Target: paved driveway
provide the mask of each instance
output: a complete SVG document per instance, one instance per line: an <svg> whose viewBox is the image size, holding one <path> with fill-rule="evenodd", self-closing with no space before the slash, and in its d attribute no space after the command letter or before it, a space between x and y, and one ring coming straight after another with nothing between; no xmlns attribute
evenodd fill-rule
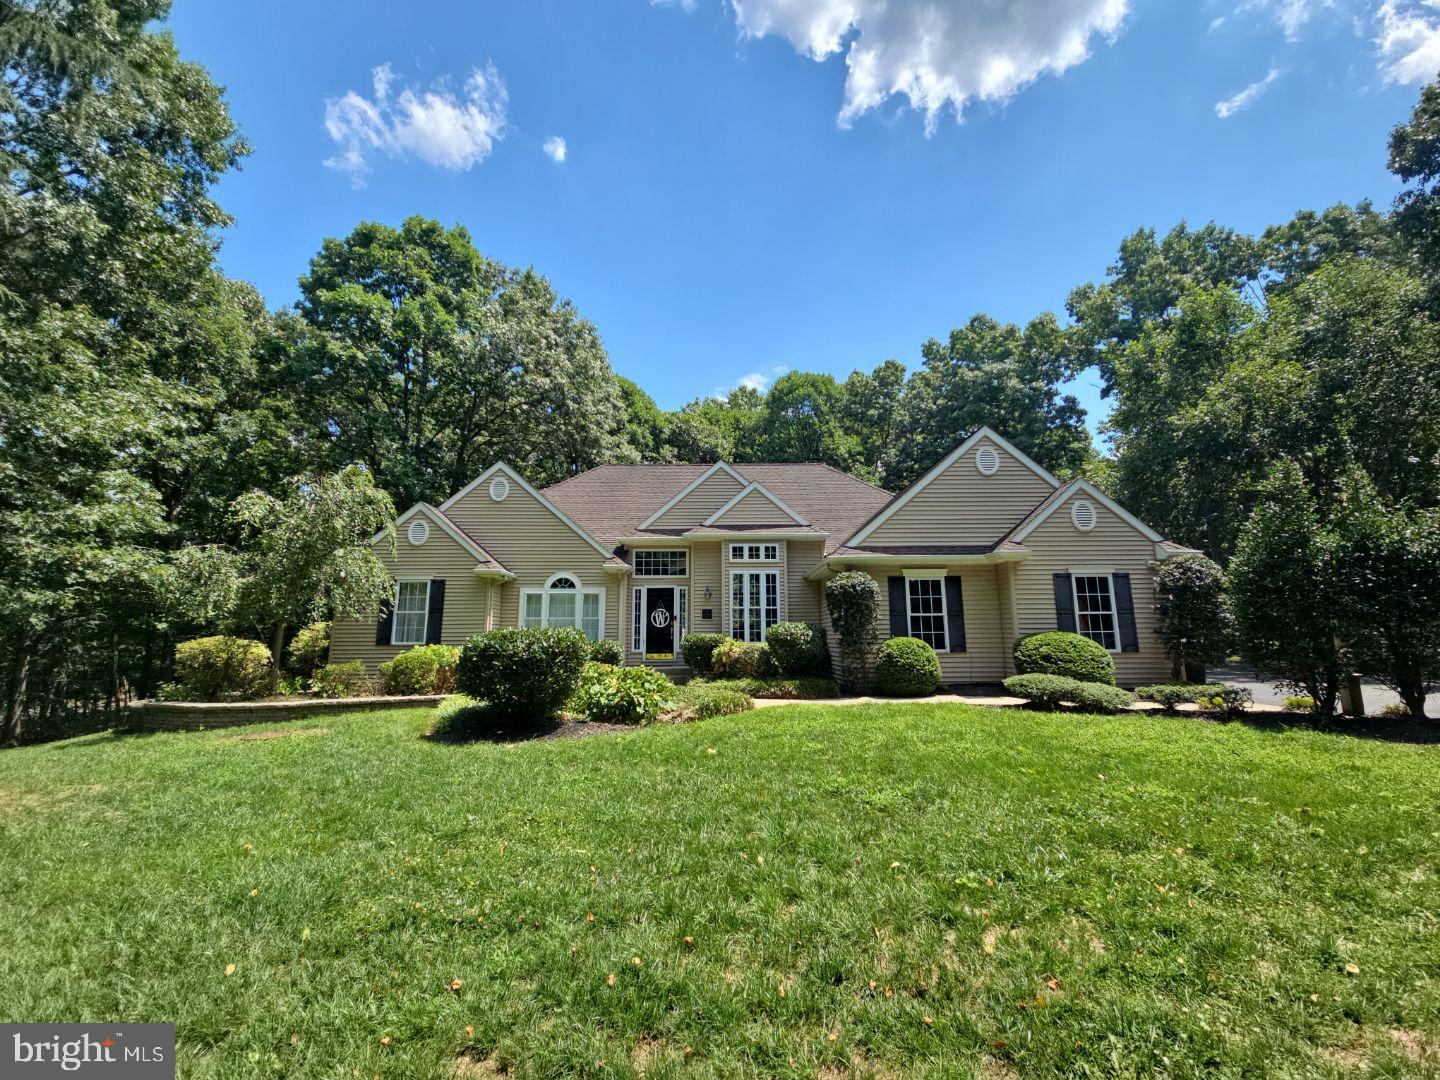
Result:
<svg viewBox="0 0 1440 1080"><path fill-rule="evenodd" d="M1245 688L1250 691L1256 703L1281 705L1291 692L1280 688L1275 682L1260 674L1254 668L1244 665L1237 664L1207 669L1207 679ZM1375 681L1362 679L1364 705L1367 714L1375 715L1387 705L1400 702L1399 696ZM1440 717L1440 692L1429 694L1427 701L1427 714L1432 717Z"/></svg>

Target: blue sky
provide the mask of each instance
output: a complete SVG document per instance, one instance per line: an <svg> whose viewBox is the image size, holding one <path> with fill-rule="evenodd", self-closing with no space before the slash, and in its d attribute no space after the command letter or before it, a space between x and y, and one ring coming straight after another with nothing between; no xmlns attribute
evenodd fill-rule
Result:
<svg viewBox="0 0 1440 1080"><path fill-rule="evenodd" d="M787 368L844 374L891 357L916 366L921 343L980 313L1022 322L1045 310L1061 311L1069 288L1102 275L1121 238L1137 227L1209 220L1253 231L1300 210L1368 197L1388 206L1397 186L1384 169L1386 133L1409 113L1421 81L1440 69L1440 13L1412 0L1159 3L1124 0L889 0L671 0L379 3L177 2L169 24L184 55L210 68L256 153L218 191L235 220L220 255L227 272L255 282L273 308L296 300L296 279L323 240L368 219L396 223L415 212L468 227L481 251L508 264L534 265L600 329L613 365L669 408L749 379L762 384ZM1098 395L1082 384L1081 397L1099 415Z"/></svg>

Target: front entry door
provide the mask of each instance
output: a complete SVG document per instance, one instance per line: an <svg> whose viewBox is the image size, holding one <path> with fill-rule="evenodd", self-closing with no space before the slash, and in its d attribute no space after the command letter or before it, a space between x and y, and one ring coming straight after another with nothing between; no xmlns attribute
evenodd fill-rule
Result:
<svg viewBox="0 0 1440 1080"><path fill-rule="evenodd" d="M673 658L675 650L676 614L675 589L649 587L645 593L645 626L644 651L647 658Z"/></svg>

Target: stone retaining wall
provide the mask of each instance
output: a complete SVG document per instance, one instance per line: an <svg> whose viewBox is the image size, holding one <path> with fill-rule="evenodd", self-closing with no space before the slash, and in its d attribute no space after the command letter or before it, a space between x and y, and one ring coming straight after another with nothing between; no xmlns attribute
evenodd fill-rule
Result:
<svg viewBox="0 0 1440 1080"><path fill-rule="evenodd" d="M298 698L284 701L236 702L216 703L140 701L129 706L126 728L133 731L161 731L224 727L261 723L276 723L305 718L329 716L349 712L373 711L397 708L435 706L448 695L404 695L390 696L323 699Z"/></svg>

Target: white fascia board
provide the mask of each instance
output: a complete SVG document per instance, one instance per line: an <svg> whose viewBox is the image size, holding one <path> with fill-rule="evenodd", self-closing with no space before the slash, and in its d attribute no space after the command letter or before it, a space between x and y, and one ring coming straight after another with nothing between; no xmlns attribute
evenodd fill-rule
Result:
<svg viewBox="0 0 1440 1080"><path fill-rule="evenodd" d="M639 527L643 529L649 528L661 517L707 480L718 472L722 471L728 474L744 487L747 482L745 478L725 461L718 461L695 479L648 517Z"/></svg>
<svg viewBox="0 0 1440 1080"><path fill-rule="evenodd" d="M1021 542L1060 507L1067 504L1080 492L1092 498L1134 528L1153 543L1159 545L1163 538L1156 532L1130 513L1088 481L1082 479L1073 482L1073 490L1061 498L1057 498L1038 515L1009 538L1014 542Z"/></svg>
<svg viewBox="0 0 1440 1080"><path fill-rule="evenodd" d="M502 474L520 487L594 548L604 557L609 558L612 553L606 549L591 535L546 498L515 470L503 462L497 462L440 506L442 512L447 510L474 489L494 476L497 472Z"/></svg>
<svg viewBox="0 0 1440 1080"><path fill-rule="evenodd" d="M737 505L750 493L759 493L799 525L808 526L809 522L786 505L781 499L759 482L755 481L746 486L730 500L702 523L705 527L713 525L726 513Z"/></svg>
<svg viewBox="0 0 1440 1080"><path fill-rule="evenodd" d="M985 438L999 446L1056 490L1062 485L1056 478L1032 459L987 426L981 426L925 474L922 478L894 500L846 541L846 546L859 546L879 527L980 441Z"/></svg>
<svg viewBox="0 0 1440 1080"><path fill-rule="evenodd" d="M422 502L414 505L395 520L394 535L398 536L400 526L419 513L436 525L463 548L475 556L480 563L494 565L494 560L468 536L460 532L443 514L438 512L428 504ZM381 530L371 540L371 547L389 534L392 530Z"/></svg>

